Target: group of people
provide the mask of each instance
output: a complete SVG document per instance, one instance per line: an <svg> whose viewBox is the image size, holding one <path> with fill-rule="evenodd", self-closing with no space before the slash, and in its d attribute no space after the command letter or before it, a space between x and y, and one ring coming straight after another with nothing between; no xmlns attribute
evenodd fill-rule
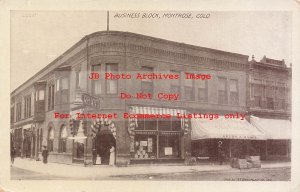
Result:
<svg viewBox="0 0 300 192"><path fill-rule="evenodd" d="M115 163L115 157L116 141L112 134L108 131L106 132L102 131L97 134L94 140L94 146L92 156L93 154L93 164L96 164L97 158L99 155L101 163L99 164L114 165Z"/></svg>
<svg viewBox="0 0 300 192"><path fill-rule="evenodd" d="M107 153L102 156L102 158L99 154L100 161L100 164L108 164L112 166L116 165L115 164L115 148L113 145L109 150L109 157ZM98 153L97 155L97 151L94 147L93 152L93 164L96 165L97 163L97 159ZM107 158L108 157L110 158Z"/></svg>

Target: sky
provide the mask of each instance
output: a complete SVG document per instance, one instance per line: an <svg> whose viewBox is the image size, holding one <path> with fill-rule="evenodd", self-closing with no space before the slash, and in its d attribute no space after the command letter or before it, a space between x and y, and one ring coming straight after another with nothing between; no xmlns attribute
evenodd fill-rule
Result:
<svg viewBox="0 0 300 192"><path fill-rule="evenodd" d="M173 18L163 18L162 15L176 12L111 11L110 11L109 24L110 30L122 31L126 31L193 45L248 55L250 60L253 54L256 60L260 60L265 55L269 58L284 60L288 67L292 59L292 15L288 12L280 11L266 12L262 11L248 12L206 12L198 11L192 12L188 11L179 13L192 13L193 19ZM107 29L107 11L11 11L11 30L10 34L11 44L11 91L12 91L47 65L86 35L90 34L97 31L102 31ZM139 18L119 18L113 17L117 14L129 13L140 14ZM144 13L159 13L160 18L141 18ZM203 19L197 19L196 14L210 14L209 18Z"/></svg>

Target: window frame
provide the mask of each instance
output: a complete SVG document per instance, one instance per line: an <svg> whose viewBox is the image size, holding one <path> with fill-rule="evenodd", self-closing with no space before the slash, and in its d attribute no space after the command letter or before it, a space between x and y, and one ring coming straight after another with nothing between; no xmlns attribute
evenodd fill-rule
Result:
<svg viewBox="0 0 300 192"><path fill-rule="evenodd" d="M218 79L218 84L219 86L220 85L220 81L221 79L224 80L225 84L225 90L220 90L220 88L218 85L218 100L218 104L228 104L228 87L227 78L225 77L219 76ZM221 96L220 92L222 92L222 95L226 96L223 98L221 98Z"/></svg>

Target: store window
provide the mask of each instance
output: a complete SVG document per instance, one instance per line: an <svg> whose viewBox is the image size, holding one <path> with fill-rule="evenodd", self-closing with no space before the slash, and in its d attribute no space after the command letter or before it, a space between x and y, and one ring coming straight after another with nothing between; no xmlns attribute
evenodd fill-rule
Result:
<svg viewBox="0 0 300 192"><path fill-rule="evenodd" d="M218 103L221 104L226 104L228 103L227 88L227 79L223 77L218 77Z"/></svg>
<svg viewBox="0 0 300 192"><path fill-rule="evenodd" d="M158 159L173 158L181 158L181 142L182 136L181 121L175 117L168 119L154 119L148 120L142 119L138 119L137 123L136 132L133 145L134 150L131 154L133 159L155 159L160 158Z"/></svg>
<svg viewBox="0 0 300 192"><path fill-rule="evenodd" d="M135 152L133 155L134 157L134 159L156 159L157 157L157 136L155 135L136 135L134 144Z"/></svg>
<svg viewBox="0 0 300 192"><path fill-rule="evenodd" d="M199 86L198 91L198 100L201 101L207 101L208 99L208 82L203 80L200 80L198 86Z"/></svg>
<svg viewBox="0 0 300 192"><path fill-rule="evenodd" d="M53 151L54 135L54 128L51 126L50 125L48 132L48 145L47 143L48 147L48 151L51 152Z"/></svg>
<svg viewBox="0 0 300 192"><path fill-rule="evenodd" d="M230 84L229 88L230 94L230 104L234 105L238 105L239 104L239 100L238 85L238 80L232 79L230 79Z"/></svg>
<svg viewBox="0 0 300 192"><path fill-rule="evenodd" d="M181 155L181 148L180 139L180 135L163 135L159 136L159 158L179 158Z"/></svg>
<svg viewBox="0 0 300 192"><path fill-rule="evenodd" d="M74 152L75 156L75 159L83 159L84 157L84 144L79 142L76 142L74 148L75 152L74 150L75 154Z"/></svg>
<svg viewBox="0 0 300 192"><path fill-rule="evenodd" d="M65 125L62 125L60 132L59 143L59 152L62 153L66 152L67 134L67 130Z"/></svg>
<svg viewBox="0 0 300 192"><path fill-rule="evenodd" d="M118 80L106 80L106 94L117 94L118 90ZM106 64L106 72L108 73L112 73L114 74L118 72L118 64Z"/></svg>
<svg viewBox="0 0 300 192"><path fill-rule="evenodd" d="M153 80L149 79L142 79L141 84L141 92L144 93L148 94L149 93L153 95L154 91ZM146 74L150 73L153 73L153 68L151 67L144 67L143 65L142 70L141 68L143 74L148 73Z"/></svg>
<svg viewBox="0 0 300 192"><path fill-rule="evenodd" d="M287 155L288 151L287 152L288 142L285 140L268 140L267 142L268 150L267 148L268 152L267 150L268 155Z"/></svg>
<svg viewBox="0 0 300 192"><path fill-rule="evenodd" d="M96 80L92 80L92 90L93 94L99 95L97 94L102 94L102 90L101 81L100 79ZM92 68L92 72L99 73L100 75L101 69L101 65L99 64L97 65L93 65Z"/></svg>

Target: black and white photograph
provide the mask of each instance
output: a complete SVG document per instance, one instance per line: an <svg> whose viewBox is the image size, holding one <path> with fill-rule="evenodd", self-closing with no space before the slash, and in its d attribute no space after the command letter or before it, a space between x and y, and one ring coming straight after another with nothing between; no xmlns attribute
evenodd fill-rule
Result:
<svg viewBox="0 0 300 192"><path fill-rule="evenodd" d="M198 8L192 11L170 10L119 10L113 9L91 10L10 10L9 15L10 54L9 91L10 120L6 150L9 154L8 175L10 182L20 183L33 181L40 186L39 182L60 182L61 191L65 182L123 182L127 183L138 182L202 182L224 182L228 185L248 183L252 185L275 184L279 181L289 185L293 180L293 153L300 148L293 145L293 86L295 76L294 69L298 63L294 63L294 15L292 11L212 11ZM243 191L228 187L223 191ZM297 191L297 187L286 191Z"/></svg>

